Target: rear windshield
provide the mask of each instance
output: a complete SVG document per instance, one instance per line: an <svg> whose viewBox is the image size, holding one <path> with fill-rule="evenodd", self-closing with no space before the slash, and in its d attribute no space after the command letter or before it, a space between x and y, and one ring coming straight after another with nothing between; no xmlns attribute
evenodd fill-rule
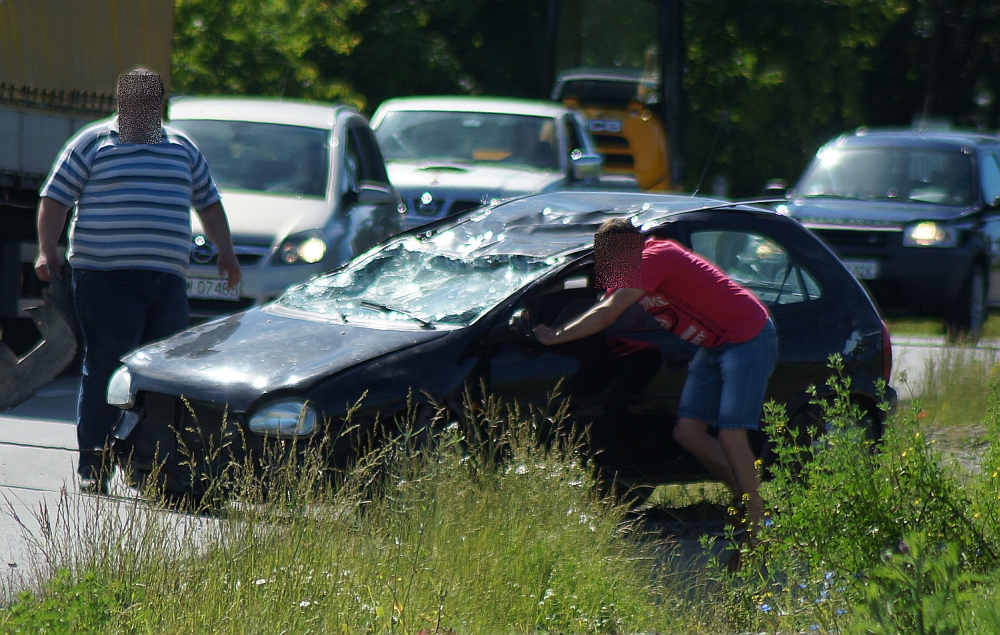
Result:
<svg viewBox="0 0 1000 635"><path fill-rule="evenodd" d="M254 191L310 197L325 197L329 166L328 152L329 130L278 124L214 120L173 120L169 125L189 135L207 159L214 178L221 189Z"/></svg>
<svg viewBox="0 0 1000 635"><path fill-rule="evenodd" d="M860 148L831 148L823 151L795 190L795 196L900 200L945 205L968 205L975 201L972 174L973 168L970 155L959 148L950 149L889 147L864 147Z"/></svg>
<svg viewBox="0 0 1000 635"><path fill-rule="evenodd" d="M379 123L375 133L387 161L414 161L424 163L494 163L513 167L546 170L559 170L555 122L554 118L535 116L464 112L412 111L389 112Z"/></svg>

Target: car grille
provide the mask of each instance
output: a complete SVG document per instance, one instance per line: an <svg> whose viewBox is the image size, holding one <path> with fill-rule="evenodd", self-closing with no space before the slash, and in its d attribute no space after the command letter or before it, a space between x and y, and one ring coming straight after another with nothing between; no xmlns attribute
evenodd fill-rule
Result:
<svg viewBox="0 0 1000 635"><path fill-rule="evenodd" d="M634 159L632 155L622 154L604 154L604 167L612 169L634 169Z"/></svg>
<svg viewBox="0 0 1000 635"><path fill-rule="evenodd" d="M813 231L832 245L839 246L866 247L883 247L890 244L892 238L898 232L855 230L843 230L813 229Z"/></svg>
<svg viewBox="0 0 1000 635"><path fill-rule="evenodd" d="M246 245L234 245L234 249L239 263L242 267L253 266L260 262L270 251L270 246ZM216 254L212 254L207 260L203 258L197 258L192 250L192 252L189 257L192 265L216 266L218 258Z"/></svg>
<svg viewBox="0 0 1000 635"><path fill-rule="evenodd" d="M597 146L599 151L602 152L609 150L629 150L630 146L629 141L625 137L602 134L591 134Z"/></svg>
<svg viewBox="0 0 1000 635"><path fill-rule="evenodd" d="M421 205L417 199L406 199L407 209L407 213L420 218L432 219L459 214L466 211L482 206L483 202L476 200L435 200L429 205Z"/></svg>

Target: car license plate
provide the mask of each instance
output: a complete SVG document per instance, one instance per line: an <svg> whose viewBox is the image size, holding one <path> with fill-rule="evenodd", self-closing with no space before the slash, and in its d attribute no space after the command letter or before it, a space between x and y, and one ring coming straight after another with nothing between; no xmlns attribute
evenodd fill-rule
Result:
<svg viewBox="0 0 1000 635"><path fill-rule="evenodd" d="M879 263L875 260L842 260L843 263L846 267L857 279L864 280L877 279L879 271Z"/></svg>
<svg viewBox="0 0 1000 635"><path fill-rule="evenodd" d="M227 288L228 281L226 279L212 278L195 278L189 277L187 280L187 297L195 299L204 299L234 301L240 300L240 293L241 283L239 283L232 289Z"/></svg>

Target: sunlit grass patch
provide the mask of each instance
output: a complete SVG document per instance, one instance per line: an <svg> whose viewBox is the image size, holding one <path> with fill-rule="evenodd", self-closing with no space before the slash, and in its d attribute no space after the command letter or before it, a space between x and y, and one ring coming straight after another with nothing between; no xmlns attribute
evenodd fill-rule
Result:
<svg viewBox="0 0 1000 635"><path fill-rule="evenodd" d="M886 321L891 337L940 337L945 335L947 331L945 320L941 318L893 318ZM993 311L988 314L980 334L980 340L1000 340L1000 313Z"/></svg>
<svg viewBox="0 0 1000 635"><path fill-rule="evenodd" d="M780 446L763 492L772 520L742 545L741 569L730 571L721 558L684 555L642 527L642 518L595 494L600 491L572 433L538 440L563 414L522 416L488 400L460 422L441 421L435 436L404 432L331 481L318 453L298 460L279 452L267 479L236 469L231 491L236 501L211 500L200 515L176 513L140 499L99 498L100 510L74 526L60 508L42 532L48 580L0 611L0 632L97 633L398 633L402 634L671 632L676 633L909 633L915 620L935 619L942 632L986 632L1000 621L995 602L1000 565L1000 384L988 382L981 471L966 474L947 466L929 433L928 417L906 408L891 418L878 448L863 435L842 376L830 381L839 396L823 410L826 432L807 448ZM722 507L729 494L719 483L694 483L657 488L651 503L675 508ZM779 408L768 408L768 422L779 439L788 422ZM733 544L707 535L702 542L716 554Z"/></svg>

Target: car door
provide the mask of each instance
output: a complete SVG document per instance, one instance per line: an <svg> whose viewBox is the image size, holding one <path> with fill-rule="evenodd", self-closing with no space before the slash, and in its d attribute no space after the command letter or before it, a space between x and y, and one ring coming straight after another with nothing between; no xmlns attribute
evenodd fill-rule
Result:
<svg viewBox="0 0 1000 635"><path fill-rule="evenodd" d="M339 170L336 193L339 198L339 209L338 222L344 228L337 248L341 263L401 231L401 222L398 207L401 200L389 181L382 154L371 130L361 117L352 119L343 129L342 142L342 163Z"/></svg>
<svg viewBox="0 0 1000 635"><path fill-rule="evenodd" d="M560 380L575 420L589 426L597 463L628 479L654 481L704 477L702 467L673 441L672 432L687 365L697 349L665 330L638 306L633 306L612 327L588 338L560 346L544 347L530 340L506 341L500 336L488 347L491 387L495 394L543 405ZM835 310L815 269L828 261L842 277L848 275L830 254L803 254L795 239L810 238L804 229L790 222L770 223L748 214L704 212L674 222L657 233L692 248L757 295L769 308L779 334L779 362L769 384L769 396L783 402L799 403L809 382L821 385L830 377L826 362L829 353L843 351L854 326L841 310ZM532 323L559 323L595 302L600 292L592 288L592 265L588 263L560 276L513 308L511 314L523 308L534 313ZM758 437L753 444L759 448L764 440Z"/></svg>
<svg viewBox="0 0 1000 635"><path fill-rule="evenodd" d="M588 260L532 292L500 319L488 344L489 388L492 394L543 410L553 410L563 398L568 398L573 422L589 429L591 449L599 464L641 471L657 469L667 456L671 463L690 463L688 455L682 455L672 438L671 429L686 371L696 348L663 329L639 305L633 305L608 329L578 341L547 347L527 338L513 339L504 331L508 318L525 309L531 324L563 325L595 304L604 292L593 287L593 262ZM673 465L676 470L695 469L696 465Z"/></svg>

